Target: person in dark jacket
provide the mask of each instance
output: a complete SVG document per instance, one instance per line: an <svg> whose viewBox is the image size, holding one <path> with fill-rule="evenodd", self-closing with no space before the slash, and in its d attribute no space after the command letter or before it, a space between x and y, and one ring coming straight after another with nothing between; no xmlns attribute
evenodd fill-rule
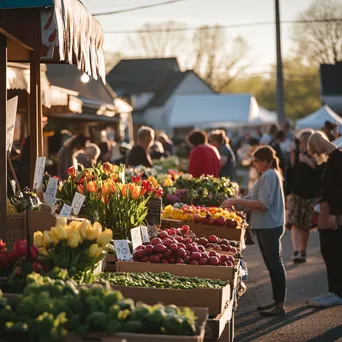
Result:
<svg viewBox="0 0 342 342"><path fill-rule="evenodd" d="M325 293L307 302L310 306L321 307L326 307L342 305L342 274L341 270L342 260L342 169L342 151L329 141L328 137L323 132L317 131L308 139L308 149L311 154L327 159L326 165L322 177L322 195L320 201L320 208L319 229L321 252L326 265L328 282L328 292Z"/></svg>
<svg viewBox="0 0 342 342"><path fill-rule="evenodd" d="M155 134L154 130L152 128L145 126L141 126L137 133L137 143L129 152L127 161L127 165L133 167L141 165L147 167L152 167L153 164L152 161L149 150L153 143L154 142Z"/></svg>

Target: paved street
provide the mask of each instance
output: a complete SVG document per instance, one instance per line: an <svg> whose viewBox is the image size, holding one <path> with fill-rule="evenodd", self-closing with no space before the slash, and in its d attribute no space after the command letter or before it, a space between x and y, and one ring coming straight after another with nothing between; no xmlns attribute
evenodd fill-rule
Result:
<svg viewBox="0 0 342 342"><path fill-rule="evenodd" d="M287 307L288 313L285 317L277 318L262 318L256 311L256 305L271 302L271 287L268 272L264 265L257 245L248 246L244 253L244 257L249 267L248 291L240 300L238 309L235 316L235 341L239 342L256 341L289 342L293 341L300 342L304 341L319 342L342 341L342 306L321 310L310 308L305 305L306 300L320 294L326 290L326 278L323 261L320 254L318 233L311 233L307 264L293 265L291 258L292 254L289 231L283 239L284 257L287 271L288 287L288 298Z"/></svg>

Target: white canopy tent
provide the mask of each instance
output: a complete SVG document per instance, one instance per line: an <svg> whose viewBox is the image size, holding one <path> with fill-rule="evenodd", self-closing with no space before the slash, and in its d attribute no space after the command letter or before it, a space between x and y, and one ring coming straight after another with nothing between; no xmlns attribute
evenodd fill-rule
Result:
<svg viewBox="0 0 342 342"><path fill-rule="evenodd" d="M200 128L209 127L234 127L247 125L258 117L259 108L255 98L250 94L193 94L189 95L178 95L174 97L169 118L169 124L170 128L185 127L195 127Z"/></svg>
<svg viewBox="0 0 342 342"><path fill-rule="evenodd" d="M307 128L311 128L317 130L321 129L324 125L325 121L329 121L338 124L339 128L339 131L342 132L342 118L331 109L328 105L324 105L319 109L315 112L301 119L296 122L296 129L299 130Z"/></svg>
<svg viewBox="0 0 342 342"><path fill-rule="evenodd" d="M277 113L273 111L270 111L266 109L263 107L259 107L257 116L253 119L250 122L251 125L258 126L263 126L267 125L276 124L278 121Z"/></svg>

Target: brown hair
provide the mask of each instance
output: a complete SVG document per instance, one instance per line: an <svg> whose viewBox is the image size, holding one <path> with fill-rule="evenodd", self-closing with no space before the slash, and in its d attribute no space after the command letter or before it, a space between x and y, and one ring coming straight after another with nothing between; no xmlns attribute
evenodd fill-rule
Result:
<svg viewBox="0 0 342 342"><path fill-rule="evenodd" d="M270 163L272 168L273 169L278 171L282 178L282 172L279 165L280 164L279 159L276 154L276 152L272 147L268 146L263 146L256 149L253 154L253 157L261 161L266 161Z"/></svg>
<svg viewBox="0 0 342 342"><path fill-rule="evenodd" d="M189 143L196 146L207 143L208 140L206 132L201 130L194 130L188 135L187 140Z"/></svg>
<svg viewBox="0 0 342 342"><path fill-rule="evenodd" d="M226 132L223 130L221 130L217 129L219 130L215 130L211 132L210 131L209 140L213 140L218 142L220 145L224 145L229 143L229 139L226 135Z"/></svg>

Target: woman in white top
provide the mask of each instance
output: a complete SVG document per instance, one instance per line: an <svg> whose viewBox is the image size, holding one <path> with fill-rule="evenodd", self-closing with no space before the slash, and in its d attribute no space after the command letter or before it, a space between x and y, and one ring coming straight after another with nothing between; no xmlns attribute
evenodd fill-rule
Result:
<svg viewBox="0 0 342 342"><path fill-rule="evenodd" d="M286 275L282 257L282 249L281 240L284 233L285 218L285 206L282 175L279 166L279 161L274 150L269 146L264 146L257 149L253 154L253 158L254 165L259 173L259 177L247 195L244 199L229 199L223 202L223 207L227 207L239 205L247 209L251 210L251 226L256 232L259 246L265 263L270 275L273 293L273 303L263 306L258 306L262 316L277 316L285 314L286 279Z"/></svg>

